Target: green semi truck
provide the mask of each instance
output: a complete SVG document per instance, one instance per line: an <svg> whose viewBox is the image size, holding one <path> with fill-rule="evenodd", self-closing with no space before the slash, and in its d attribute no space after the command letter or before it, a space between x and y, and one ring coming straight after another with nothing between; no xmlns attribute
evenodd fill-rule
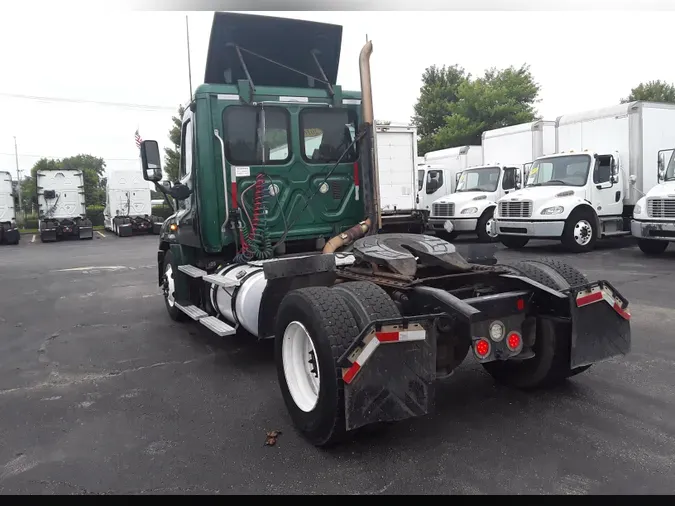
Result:
<svg viewBox="0 0 675 506"><path fill-rule="evenodd" d="M525 389L555 384L589 368L593 363L629 353L631 340L628 301L606 280L591 282L579 271L556 260L527 260L505 264L462 257L451 243L424 234L382 234L375 132L369 62L373 43L367 42L360 54L361 91L345 91L336 83L342 35L341 26L274 17L215 13L203 86L198 87L182 119L180 181L171 187L161 186L160 150L156 141L146 140L140 146L144 177L178 202L176 211L162 226L157 257L157 279L170 317L177 321L194 320L221 337L240 332L254 339L274 339L279 386L294 427L316 446L326 446L363 427L425 415L434 409L434 382L449 375L471 354L497 382Z"/></svg>

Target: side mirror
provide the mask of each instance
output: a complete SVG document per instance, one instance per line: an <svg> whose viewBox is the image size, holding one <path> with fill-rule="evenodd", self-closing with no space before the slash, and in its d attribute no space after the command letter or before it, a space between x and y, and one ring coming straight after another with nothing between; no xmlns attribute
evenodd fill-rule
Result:
<svg viewBox="0 0 675 506"><path fill-rule="evenodd" d="M175 199L180 201L189 198L192 192L189 187L181 183L176 183L167 193Z"/></svg>
<svg viewBox="0 0 675 506"><path fill-rule="evenodd" d="M521 189L522 185L522 179L521 172L517 170L515 172L515 188L516 190Z"/></svg>
<svg viewBox="0 0 675 506"><path fill-rule="evenodd" d="M664 170L660 168L658 172L658 182L660 183L664 181L665 179L665 170Z"/></svg>
<svg viewBox="0 0 675 506"><path fill-rule="evenodd" d="M158 182L162 179L161 160L158 142L151 140L146 140L141 142L141 158L144 180L152 182Z"/></svg>

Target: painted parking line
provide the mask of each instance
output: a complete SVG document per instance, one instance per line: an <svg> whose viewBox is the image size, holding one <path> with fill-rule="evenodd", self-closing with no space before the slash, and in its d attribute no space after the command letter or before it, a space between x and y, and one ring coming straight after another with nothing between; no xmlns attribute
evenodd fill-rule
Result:
<svg viewBox="0 0 675 506"><path fill-rule="evenodd" d="M105 235L101 232L100 231L96 231L101 237L105 238L107 236Z"/></svg>
<svg viewBox="0 0 675 506"><path fill-rule="evenodd" d="M36 239L36 235L34 233L32 236L31 243L34 243Z"/></svg>

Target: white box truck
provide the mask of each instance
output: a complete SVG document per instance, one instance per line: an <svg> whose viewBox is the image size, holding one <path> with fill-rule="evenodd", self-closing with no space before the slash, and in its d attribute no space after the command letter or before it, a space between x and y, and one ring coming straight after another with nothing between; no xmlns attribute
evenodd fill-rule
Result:
<svg viewBox="0 0 675 506"><path fill-rule="evenodd" d="M418 185L420 198L418 204L418 208L429 214L431 211L432 203L439 198L454 192L461 172L471 166L480 166L483 162L481 145L469 145L449 148L426 153L424 157L425 167L419 169L424 171L424 177L422 185Z"/></svg>
<svg viewBox="0 0 675 506"><path fill-rule="evenodd" d="M493 215L496 203L500 198L520 188L524 179L523 173L526 166L541 155L555 152L555 121L540 120L486 131L482 135L482 165L466 169L461 173L455 192L437 199L432 205L432 210L429 222L432 228L452 239L459 233L476 233L481 242L494 242L498 238L493 226Z"/></svg>
<svg viewBox="0 0 675 506"><path fill-rule="evenodd" d="M662 254L667 249L669 242L675 241L675 148L658 151L658 183L653 187L641 198L637 202L633 211L633 219L631 223L631 234L637 238L639 248L646 254L651 255Z"/></svg>
<svg viewBox="0 0 675 506"><path fill-rule="evenodd" d="M376 121L376 137L379 173L380 201L383 228L387 230L399 229L412 230L419 232L423 231L426 217L418 210L416 185L417 145L417 130L414 125L387 121Z"/></svg>
<svg viewBox="0 0 675 506"><path fill-rule="evenodd" d="M15 213L14 196L11 174L8 172L0 172L0 244L10 244L15 245L19 243L20 237L20 233L17 226Z"/></svg>
<svg viewBox="0 0 675 506"><path fill-rule="evenodd" d="M630 234L630 222L635 205L641 196L657 184L657 157L659 151L675 146L675 105L644 102L631 102L588 112L560 116L557 121L556 154L538 158L533 163L524 188L499 199L495 218L495 227L502 243L508 247L517 248L525 246L530 239L558 239L571 251L580 252L592 250L597 240L604 237Z"/></svg>
<svg viewBox="0 0 675 506"><path fill-rule="evenodd" d="M108 178L106 190L106 202L104 210L104 227L118 236L125 237L137 234L159 234L163 220L159 217L152 215L152 205L150 188L139 171L111 171Z"/></svg>
<svg viewBox="0 0 675 506"><path fill-rule="evenodd" d="M93 239L93 225L86 215L83 172L77 170L57 170L37 171L37 188L40 238L42 242L51 242L70 237L76 237L80 239Z"/></svg>

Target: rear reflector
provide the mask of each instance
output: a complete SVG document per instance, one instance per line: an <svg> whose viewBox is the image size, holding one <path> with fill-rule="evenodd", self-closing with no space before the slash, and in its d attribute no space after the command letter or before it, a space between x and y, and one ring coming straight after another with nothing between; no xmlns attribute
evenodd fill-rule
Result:
<svg viewBox="0 0 675 506"><path fill-rule="evenodd" d="M604 286L605 287L594 287L591 291L577 294L576 301L577 307L581 308L590 304L605 300L621 317L627 320L631 318L630 312L626 309L622 308L620 301L615 298L613 293L608 287Z"/></svg>
<svg viewBox="0 0 675 506"><path fill-rule="evenodd" d="M426 330L403 330L401 331L390 331L376 332L373 338L365 346L361 351L349 369L343 370L343 380L345 384L350 384L367 361L380 344L400 342L421 341L426 339Z"/></svg>

